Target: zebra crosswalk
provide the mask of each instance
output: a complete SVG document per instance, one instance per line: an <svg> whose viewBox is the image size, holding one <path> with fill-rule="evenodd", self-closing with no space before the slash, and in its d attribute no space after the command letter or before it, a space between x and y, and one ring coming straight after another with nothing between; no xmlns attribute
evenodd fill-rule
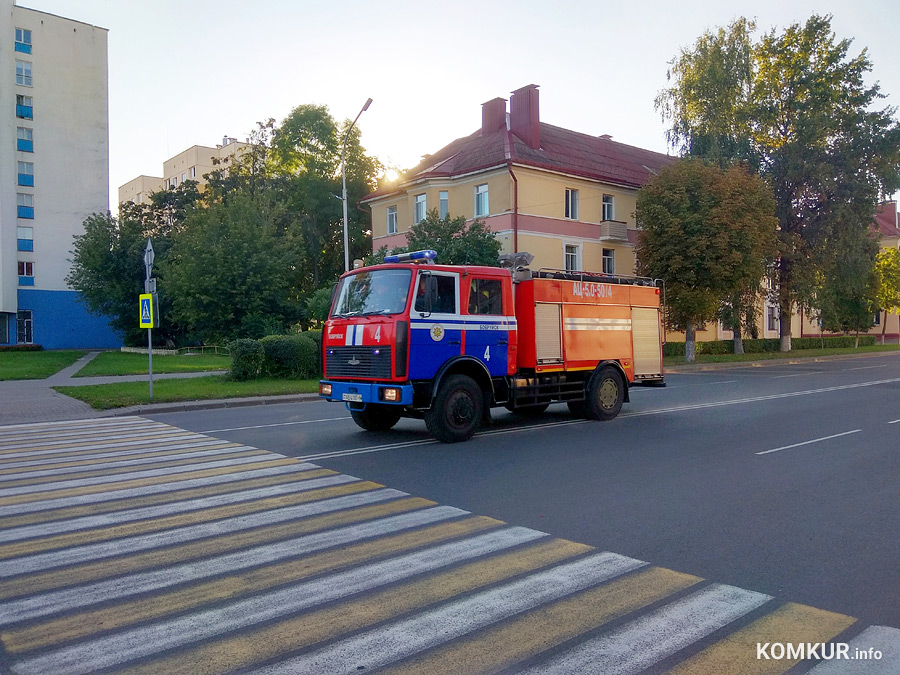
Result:
<svg viewBox="0 0 900 675"><path fill-rule="evenodd" d="M865 627L849 617L708 580L445 505L289 457L136 417L0 427L0 671L22 675L56 673L221 673L237 671L272 674L385 672L392 673L749 673L812 672L817 674L900 672L900 631L889 627ZM837 660L758 650L760 644L830 643L842 642L853 659Z"/></svg>

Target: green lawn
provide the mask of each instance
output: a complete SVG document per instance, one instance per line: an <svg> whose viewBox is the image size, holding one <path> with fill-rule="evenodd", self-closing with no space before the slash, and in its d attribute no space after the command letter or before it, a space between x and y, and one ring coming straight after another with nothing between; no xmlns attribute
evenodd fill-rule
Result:
<svg viewBox="0 0 900 675"><path fill-rule="evenodd" d="M694 363L698 364L711 363L735 363L768 360L814 358L824 356L845 355L896 351L900 350L900 344L888 344L854 348L838 348L793 350L789 352L768 352L737 355L732 354L714 355L697 355ZM663 359L666 367L678 366L686 363L683 357L667 357Z"/></svg>
<svg viewBox="0 0 900 675"><path fill-rule="evenodd" d="M147 374L148 370L148 358L146 354L127 353L111 351L102 353L91 361L74 376L79 377ZM209 354L197 355L153 355L153 374L164 373L197 372L216 370L230 370L231 360L229 356Z"/></svg>
<svg viewBox="0 0 900 675"><path fill-rule="evenodd" d="M243 382L232 381L223 376L210 376L186 379L168 379L154 380L153 386L154 392L153 403L275 395L307 393L317 393L319 380L297 380L265 378ZM83 401L95 408L102 410L149 403L149 382L128 382L124 383L71 387L53 387L56 391Z"/></svg>
<svg viewBox="0 0 900 675"><path fill-rule="evenodd" d="M81 350L54 350L29 352L21 351L0 351L0 380L11 380L44 379L72 364L88 352Z"/></svg>

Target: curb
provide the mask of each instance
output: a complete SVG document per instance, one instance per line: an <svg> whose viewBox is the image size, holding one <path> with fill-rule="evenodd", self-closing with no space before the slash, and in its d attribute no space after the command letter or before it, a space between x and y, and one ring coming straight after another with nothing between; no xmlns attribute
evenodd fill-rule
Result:
<svg viewBox="0 0 900 675"><path fill-rule="evenodd" d="M876 352L853 354L840 354L825 356L764 359L755 361L682 364L665 368L665 373L681 373L723 369L748 368L755 368L779 365L796 365L806 363L814 363L847 359L866 358L900 353L896 352L886 351L882 352Z"/></svg>
<svg viewBox="0 0 900 675"><path fill-rule="evenodd" d="M154 404L150 403L101 411L96 415L99 417L113 417L180 412L190 412L200 410L257 406L307 402L321 400L318 394L297 394L291 395L249 397L226 399L216 399L162 403Z"/></svg>

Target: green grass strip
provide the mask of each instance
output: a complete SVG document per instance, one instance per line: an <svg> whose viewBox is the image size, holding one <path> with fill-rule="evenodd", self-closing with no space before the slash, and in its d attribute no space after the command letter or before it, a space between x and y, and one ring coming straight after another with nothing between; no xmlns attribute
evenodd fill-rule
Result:
<svg viewBox="0 0 900 675"><path fill-rule="evenodd" d="M297 380L266 378L241 382L229 380L224 376L210 376L185 379L154 379L153 388L154 392L153 403L295 394L318 392L318 380ZM94 408L102 410L149 403L149 384L145 381L111 384L68 387L53 387L56 391L88 403Z"/></svg>
<svg viewBox="0 0 900 675"><path fill-rule="evenodd" d="M825 356L847 355L896 351L900 350L900 344L888 344L886 345L877 345L855 348L837 348L793 350L789 352L762 352L739 355L731 354L702 354L695 357L694 364L715 363L738 363L768 360L801 359L813 358ZM687 364L683 356L665 356L664 365L668 367Z"/></svg>
<svg viewBox="0 0 900 675"><path fill-rule="evenodd" d="M128 353L111 351L102 353L88 363L74 377L82 377L148 374L148 354ZM215 370L230 370L232 360L229 356L209 354L197 354L195 355L153 355L153 374L192 372L201 372Z"/></svg>
<svg viewBox="0 0 900 675"><path fill-rule="evenodd" d="M53 350L51 351L21 352L16 351L0 352L0 380L15 380L44 379L56 373L75 362L88 352L81 350Z"/></svg>

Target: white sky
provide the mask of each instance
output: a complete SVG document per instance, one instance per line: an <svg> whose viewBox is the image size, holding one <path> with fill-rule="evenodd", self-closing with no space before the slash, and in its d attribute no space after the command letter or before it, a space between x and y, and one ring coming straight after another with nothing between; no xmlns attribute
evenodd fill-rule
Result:
<svg viewBox="0 0 900 675"><path fill-rule="evenodd" d="M738 16L755 17L761 32L804 21L814 12L831 13L837 38L853 38L852 55L867 47L887 105L900 106L900 36L894 0L678 0L584 0L518 0L376 1L279 0L18 0L18 4L109 29L110 197L115 204L118 186L141 174L161 175L163 161L193 145L216 145L226 134L243 141L257 122L272 117L280 122L297 104L325 104L336 119L354 118L368 96L375 101L359 120L364 148L387 164L402 169L480 126L481 103L527 84L540 84L542 121L588 134L610 134L618 141L666 153L665 128L652 103L658 91L666 86L667 62L708 28L722 27Z"/></svg>

